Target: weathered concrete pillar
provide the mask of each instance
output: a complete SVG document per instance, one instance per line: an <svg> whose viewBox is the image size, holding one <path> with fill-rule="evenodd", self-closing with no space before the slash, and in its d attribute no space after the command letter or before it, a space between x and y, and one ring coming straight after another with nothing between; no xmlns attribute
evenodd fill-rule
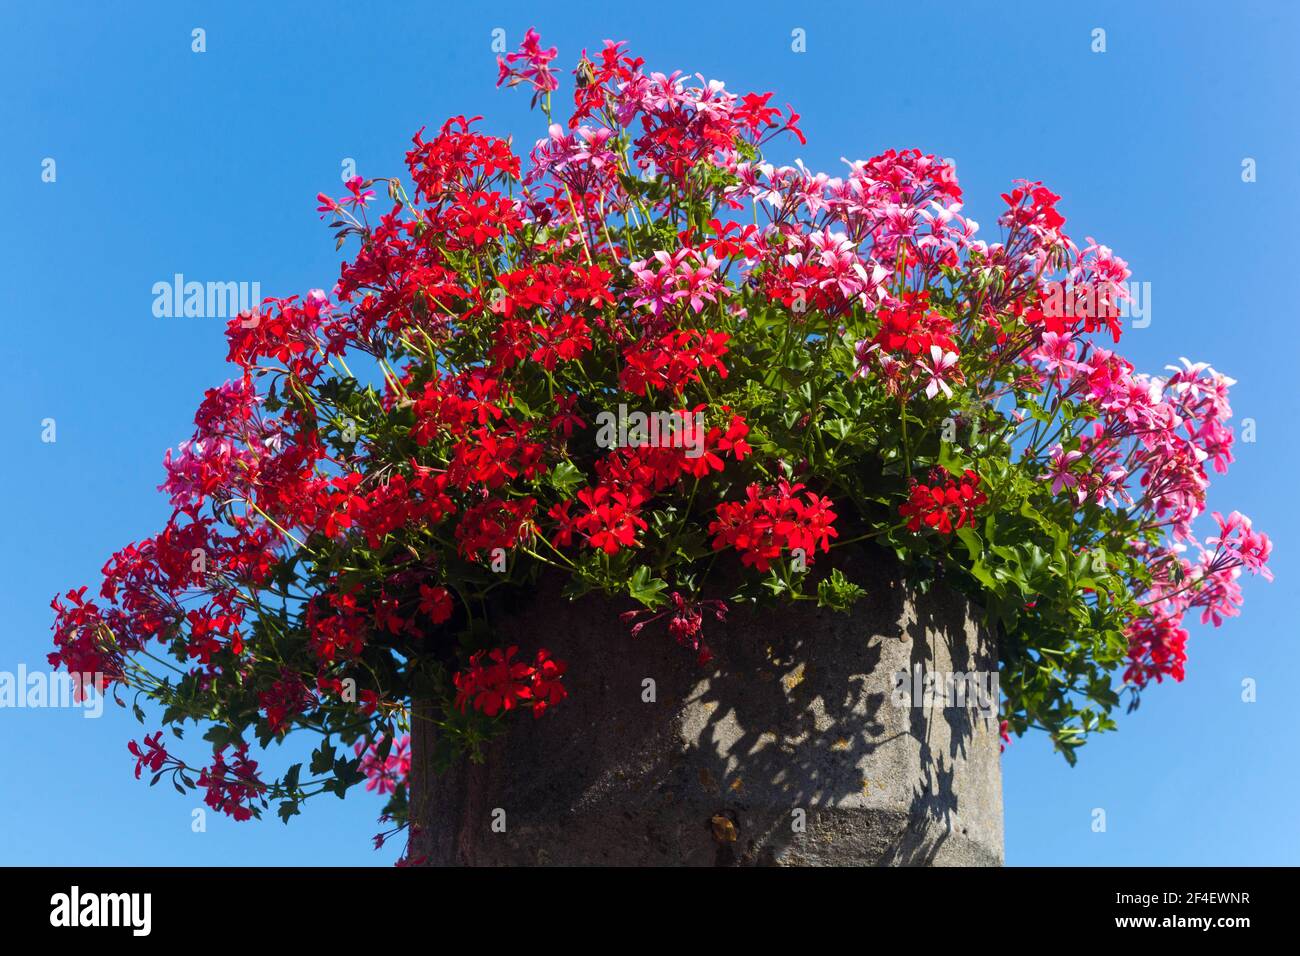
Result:
<svg viewBox="0 0 1300 956"><path fill-rule="evenodd" d="M517 714L482 765L461 764L437 778L428 771L432 736L418 720L412 734L412 855L435 865L613 864L618 865L1000 865L1004 857L998 720L980 713L975 702L900 706L894 699L897 673L995 673L996 651L963 597L940 585L922 596L904 580L892 560L866 550L848 557L845 569L870 592L848 616L808 605L774 612L733 612L725 624L706 618L706 631L715 659L703 669L656 624L634 639L616 614L627 608L589 597L570 603L547 585L497 629L525 652L543 644L568 663L569 700L539 720ZM654 681L654 702L645 701L647 680Z"/></svg>

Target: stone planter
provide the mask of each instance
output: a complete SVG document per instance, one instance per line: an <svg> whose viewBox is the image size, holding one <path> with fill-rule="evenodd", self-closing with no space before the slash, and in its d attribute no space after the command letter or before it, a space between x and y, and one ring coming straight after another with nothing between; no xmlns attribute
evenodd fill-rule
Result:
<svg viewBox="0 0 1300 956"><path fill-rule="evenodd" d="M589 597L570 603L548 584L498 625L498 632L527 651L541 644L569 663L569 699L541 720L518 714L481 764L462 763L439 777L429 773L430 731L418 720L412 734L412 856L434 865L1000 865L1004 857L998 719L967 702L899 703L897 673L995 673L997 652L964 598L940 584L922 596L903 579L892 559L865 550L849 557L855 580L876 582L850 615L807 606L766 612L733 611L725 624L705 619L714 660L703 669L656 624L634 639L616 614L627 608Z"/></svg>

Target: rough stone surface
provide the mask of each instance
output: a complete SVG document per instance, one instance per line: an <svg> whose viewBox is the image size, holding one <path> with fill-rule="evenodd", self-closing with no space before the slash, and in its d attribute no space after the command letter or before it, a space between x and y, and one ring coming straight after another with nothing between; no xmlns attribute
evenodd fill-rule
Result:
<svg viewBox="0 0 1300 956"><path fill-rule="evenodd" d="M463 763L437 778L428 773L429 731L417 720L412 739L412 856L434 865L1001 865L1004 856L998 721L967 705L898 706L893 699L897 672L969 673L996 670L996 651L963 598L940 585L921 595L903 579L892 559L864 551L854 556L854 580L875 582L850 615L812 607L731 614L725 625L706 617L706 632L716 658L703 669L656 624L634 639L616 615L626 608L592 597L569 603L548 585L499 625L499 632L526 651L543 644L569 663L569 699L540 721L518 714L481 764ZM646 678L654 680L655 702L643 701ZM504 810L504 833L492 829L496 810Z"/></svg>

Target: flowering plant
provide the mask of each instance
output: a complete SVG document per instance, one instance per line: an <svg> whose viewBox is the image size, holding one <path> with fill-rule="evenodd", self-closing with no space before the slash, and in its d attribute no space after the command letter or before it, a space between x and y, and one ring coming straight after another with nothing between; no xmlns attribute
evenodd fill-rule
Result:
<svg viewBox="0 0 1300 956"><path fill-rule="evenodd" d="M833 552L854 543L891 550L919 581L941 577L972 596L999 639L1005 729L1044 728L1068 758L1089 733L1113 728L1117 671L1134 702L1150 680L1182 679L1189 611L1216 625L1239 612L1241 570L1268 575L1269 540L1235 511L1198 539L1209 477L1232 462L1228 377L1186 360L1164 377L1141 375L1116 352L1129 268L1106 245L1069 239L1056 195L1037 182L1018 182L1004 196L997 240L979 239L951 164L913 149L886 152L833 176L765 161L762 150L780 136L804 141L797 114L763 94L732 95L721 83L650 72L618 42L578 62L568 121L552 122L553 56L531 30L520 50L500 60L500 83L529 87L550 128L527 158L465 116L416 134L406 160L410 180L353 178L340 198L318 197L340 244L358 244L332 291L271 300L229 323L229 357L241 374L203 397L193 437L164 460L173 516L161 532L112 556L97 601L80 588L55 601L55 663L161 703L163 725L204 724L212 756L197 769L170 753L158 732L130 745L137 771L205 790L208 805L243 819L275 803L286 821L306 797L370 780L398 828L405 819L411 700L432 701L443 763L478 748L520 710L539 717L565 701L565 662L502 644L491 628L493 608L545 572L564 574L572 598L591 592L637 602L625 618L633 632L657 628L707 662L707 621L740 602L810 602L846 612L874 583L849 579ZM322 737L310 760L266 781L248 747L279 742L296 728Z"/></svg>

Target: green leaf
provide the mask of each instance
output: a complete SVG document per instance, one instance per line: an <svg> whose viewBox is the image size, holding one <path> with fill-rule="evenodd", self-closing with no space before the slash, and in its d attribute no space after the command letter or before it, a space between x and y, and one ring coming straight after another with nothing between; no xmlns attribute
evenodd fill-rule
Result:
<svg viewBox="0 0 1300 956"><path fill-rule="evenodd" d="M648 608L657 608L667 600L661 592L667 588L667 583L661 579L652 576L651 569L644 565L638 565L628 584L628 591L631 597Z"/></svg>
<svg viewBox="0 0 1300 956"><path fill-rule="evenodd" d="M856 602L866 596L866 591L851 581L838 569L833 569L829 577L818 583L818 606L827 607L837 612L848 613Z"/></svg>
<svg viewBox="0 0 1300 956"><path fill-rule="evenodd" d="M549 473L549 481L552 487L567 497L572 489L585 481L585 474L569 461L563 460Z"/></svg>
<svg viewBox="0 0 1300 956"><path fill-rule="evenodd" d="M323 741L318 749L313 752L309 769L312 774L321 774L329 772L334 765L335 757L335 748L330 745L328 741Z"/></svg>
<svg viewBox="0 0 1300 956"><path fill-rule="evenodd" d="M978 533L972 528L967 525L956 530L956 535L966 547L968 553L973 561L981 561L984 551L984 544Z"/></svg>
<svg viewBox="0 0 1300 956"><path fill-rule="evenodd" d="M215 724L204 734L202 739L211 742L216 749L221 749L230 745L234 735L230 728L224 725Z"/></svg>

